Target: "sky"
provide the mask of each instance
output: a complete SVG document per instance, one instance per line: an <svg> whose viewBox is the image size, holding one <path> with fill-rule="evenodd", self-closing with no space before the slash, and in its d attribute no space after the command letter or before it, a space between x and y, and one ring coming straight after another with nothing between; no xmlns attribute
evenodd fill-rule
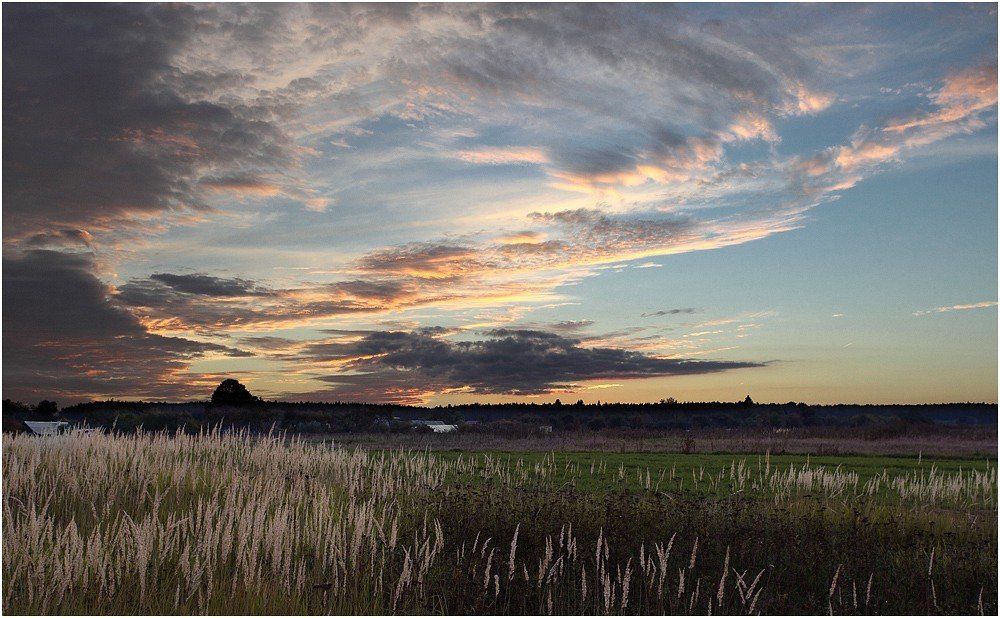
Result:
<svg viewBox="0 0 1000 618"><path fill-rule="evenodd" d="M492 4L6 5L3 11L3 397L32 402L45 398L64 404L93 399L205 400L221 378L234 377L269 399L444 404L465 402L723 400L908 403L997 401L997 5L498 5Z"/></svg>

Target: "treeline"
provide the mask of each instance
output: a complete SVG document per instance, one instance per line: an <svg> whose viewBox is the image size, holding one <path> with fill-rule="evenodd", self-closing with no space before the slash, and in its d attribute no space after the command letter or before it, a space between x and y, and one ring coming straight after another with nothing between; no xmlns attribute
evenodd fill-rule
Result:
<svg viewBox="0 0 1000 618"><path fill-rule="evenodd" d="M455 406L426 407L385 404L290 402L269 402L258 400L240 406L203 402L184 403L103 401L76 404L59 410L54 402L41 402L37 407L3 400L3 431L23 430L23 420L59 420L128 432L136 429L193 431L218 426L249 429L264 432L273 429L307 434L411 431L419 427L415 420L435 420L458 426L461 431L500 431L511 435L543 431L599 431L607 429L647 429L666 430L823 427L861 427L877 431L886 428L968 425L997 425L996 404L877 405L807 405L802 403L762 404L751 402L679 402L668 400L652 403L597 403L471 404Z"/></svg>

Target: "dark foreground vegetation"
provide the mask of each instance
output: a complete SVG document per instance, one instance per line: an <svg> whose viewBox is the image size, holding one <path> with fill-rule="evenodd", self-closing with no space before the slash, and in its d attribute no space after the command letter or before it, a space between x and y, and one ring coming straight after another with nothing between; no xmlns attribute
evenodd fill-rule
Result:
<svg viewBox="0 0 1000 618"><path fill-rule="evenodd" d="M726 613L801 614L852 613L901 615L996 612L997 542L994 511L966 518L953 514L927 515L907 510L891 511L871 505L848 505L809 498L776 505L769 500L732 495L722 498L660 494L647 492L592 495L568 488L532 490L470 486L440 496L430 505L448 537L467 537L474 534L505 541L519 529L519 548L532 566L545 564L549 543L563 535L569 523L580 552L591 554L602 537L609 553L602 559L615 566L609 577L622 585L631 565L634 579L629 591L631 611L644 614ZM438 609L453 608L456 613L627 613L600 598L587 600L580 581L587 569L598 569L598 558L569 556L556 540L556 557L567 561L554 567L571 571L565 582L550 596L521 579L507 594L494 599L480 593L471 573L452 572L435 589L455 591L442 596ZM658 548L672 548L662 578L644 576L643 547L653 561ZM722 578L726 573L738 587L733 591Z"/></svg>

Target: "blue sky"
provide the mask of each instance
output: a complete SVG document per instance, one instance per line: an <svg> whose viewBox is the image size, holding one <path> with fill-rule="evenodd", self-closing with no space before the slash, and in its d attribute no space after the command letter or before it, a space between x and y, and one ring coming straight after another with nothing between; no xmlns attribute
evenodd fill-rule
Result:
<svg viewBox="0 0 1000 618"><path fill-rule="evenodd" d="M4 279L4 313L4 389L17 397L74 400L103 397L200 398L223 376L234 375L268 398L433 403L566 399L644 401L661 399L865 402L997 401L997 35L995 5L896 5L324 5L128 6L123 16L104 7L4 7L5 138ZM35 296L74 298L78 302L40 310Z"/></svg>

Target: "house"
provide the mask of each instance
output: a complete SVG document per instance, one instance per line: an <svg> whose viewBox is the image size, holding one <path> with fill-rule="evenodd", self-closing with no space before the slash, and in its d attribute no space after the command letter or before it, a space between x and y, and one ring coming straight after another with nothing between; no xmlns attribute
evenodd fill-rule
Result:
<svg viewBox="0 0 1000 618"><path fill-rule="evenodd" d="M430 427L434 433L452 433L458 431L458 426L456 425L440 423L442 424L432 425Z"/></svg>
<svg viewBox="0 0 1000 618"><path fill-rule="evenodd" d="M457 432L458 428L457 425L447 424L442 421L434 420L415 419L409 422L415 427L428 427L435 433L448 433Z"/></svg>
<svg viewBox="0 0 1000 618"><path fill-rule="evenodd" d="M23 421L33 435L56 435L64 432L69 427L69 423L58 421L54 422L42 421Z"/></svg>

